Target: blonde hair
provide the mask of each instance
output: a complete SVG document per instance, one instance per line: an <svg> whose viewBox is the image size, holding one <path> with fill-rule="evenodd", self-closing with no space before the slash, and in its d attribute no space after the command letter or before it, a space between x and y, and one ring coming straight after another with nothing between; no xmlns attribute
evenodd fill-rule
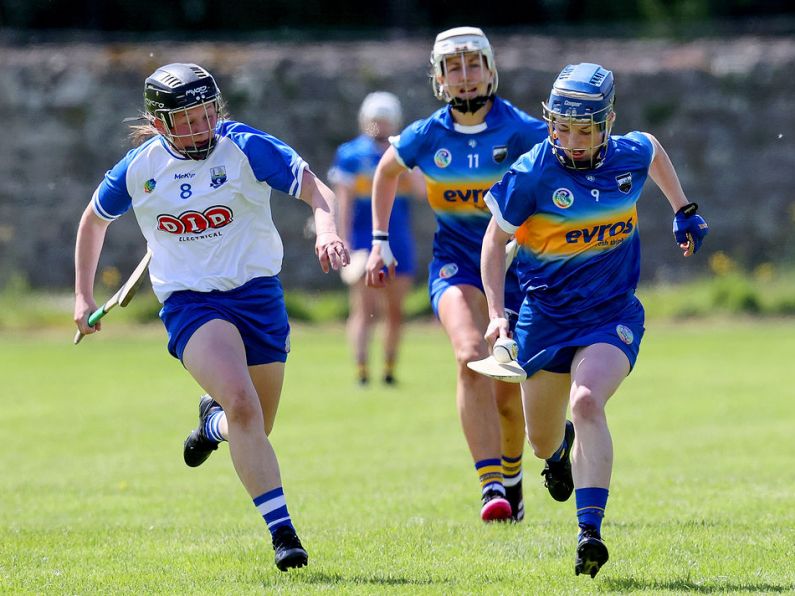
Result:
<svg viewBox="0 0 795 596"><path fill-rule="evenodd" d="M148 139L159 134L159 132L152 123L148 121L145 117L140 118L147 121L145 123L137 124L131 124L130 127L129 137L133 146L138 146Z"/></svg>
<svg viewBox="0 0 795 596"><path fill-rule="evenodd" d="M154 125L151 116L143 112L136 118L129 118L124 120L131 122L129 136L132 145L137 147L150 138L161 134ZM218 123L231 118L224 103L219 97L217 112Z"/></svg>

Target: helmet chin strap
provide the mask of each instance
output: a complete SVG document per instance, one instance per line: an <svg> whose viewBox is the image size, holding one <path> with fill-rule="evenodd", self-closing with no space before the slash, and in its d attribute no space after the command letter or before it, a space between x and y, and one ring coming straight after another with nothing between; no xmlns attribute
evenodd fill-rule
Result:
<svg viewBox="0 0 795 596"><path fill-rule="evenodd" d="M488 101L494 98L494 94L483 95L468 99L464 99L456 97L452 97L448 102L452 109L464 113L475 113L484 106L485 106Z"/></svg>

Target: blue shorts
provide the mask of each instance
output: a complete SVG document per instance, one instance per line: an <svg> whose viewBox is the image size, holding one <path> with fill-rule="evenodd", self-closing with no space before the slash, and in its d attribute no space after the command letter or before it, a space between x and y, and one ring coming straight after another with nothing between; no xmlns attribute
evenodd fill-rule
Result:
<svg viewBox="0 0 795 596"><path fill-rule="evenodd" d="M186 290L172 293L166 300L159 314L168 332L168 352L181 361L185 347L194 332L210 320L219 319L232 323L239 331L245 347L248 366L277 362L285 362L289 351L289 326L282 288L278 276L255 278L232 290L201 292Z"/></svg>
<svg viewBox="0 0 795 596"><path fill-rule="evenodd" d="M390 217L388 233L390 248L397 261L396 274L413 276L416 271L416 261L415 250L411 227L409 199L402 197L396 197ZM352 224L350 235L351 251L365 249L369 252L372 244L372 210L370 200L359 199L353 202Z"/></svg>
<svg viewBox="0 0 795 596"><path fill-rule="evenodd" d="M645 313L639 300L633 296L625 307L614 312L598 323L586 325L577 325L576 321L550 318L534 311L526 300L521 307L518 321L514 333L519 349L518 361L529 376L541 370L558 373L569 373L575 353L580 348L598 343L606 343L617 347L627 356L631 370L635 365L644 331Z"/></svg>
<svg viewBox="0 0 795 596"><path fill-rule="evenodd" d="M429 266L429 275L428 286L431 303L435 317L439 318L438 307L442 295L450 286L471 285L484 292L479 266L476 268L469 260L459 261L435 255ZM514 264L508 271L506 275L504 304L506 309L518 313L524 296L520 288Z"/></svg>

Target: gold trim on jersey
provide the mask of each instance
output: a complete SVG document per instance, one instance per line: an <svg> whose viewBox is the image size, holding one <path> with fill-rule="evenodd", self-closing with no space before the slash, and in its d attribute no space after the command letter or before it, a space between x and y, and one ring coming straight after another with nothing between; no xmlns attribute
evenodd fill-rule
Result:
<svg viewBox="0 0 795 596"><path fill-rule="evenodd" d="M634 234L637 226L637 211L634 203L630 208L619 212L601 213L596 217L573 219L546 213L536 214L527 219L516 232L516 237L519 244L540 258L551 258L612 250Z"/></svg>
<svg viewBox="0 0 795 596"><path fill-rule="evenodd" d="M426 175L427 196L429 204L434 211L484 214L489 214L489 210L485 203L484 198L490 189L494 181L490 180L478 181L469 180L461 183L456 183L449 181L442 181L430 179Z"/></svg>

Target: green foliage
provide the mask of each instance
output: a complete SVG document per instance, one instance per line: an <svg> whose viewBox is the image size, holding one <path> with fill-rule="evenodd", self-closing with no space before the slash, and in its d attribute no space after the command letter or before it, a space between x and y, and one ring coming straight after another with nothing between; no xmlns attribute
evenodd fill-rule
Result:
<svg viewBox="0 0 795 596"><path fill-rule="evenodd" d="M322 323L345 320L349 313L348 291L306 292L292 290L285 293L285 300L290 320L305 322ZM432 312L425 283L415 286L406 298L404 305L405 318L409 320L431 316Z"/></svg>
<svg viewBox="0 0 795 596"><path fill-rule="evenodd" d="M672 102L653 102L644 107L644 113L645 119L648 123L651 129L659 128L665 125L675 114L678 108L676 104Z"/></svg>
<svg viewBox="0 0 795 596"><path fill-rule="evenodd" d="M604 528L611 559L595 580L574 576L575 504L552 502L537 475L542 465L525 450L526 521L515 525L483 525L478 518L479 488L455 410L455 366L447 340L437 325L410 325L398 369L399 386L357 389L341 326L295 326L280 413L271 439L279 458L290 511L310 555L309 567L286 574L276 570L265 528L230 464L228 446L224 445L199 469L188 469L181 461L181 441L195 422L199 389L163 347L163 339L112 326L77 347L47 332L0 335L6 439L0 458L4 474L0 512L0 592L40 594L309 594L314 593L355 594L790 593L793 589L791 549L794 540L795 451L790 450L794 393L780 379L788 367L795 322L651 324L645 336L638 365L610 403L609 416L615 449L615 468Z"/></svg>
<svg viewBox="0 0 795 596"><path fill-rule="evenodd" d="M734 263L724 263L716 258L712 268L717 271L713 276L689 283L676 285L664 284L642 286L638 292L649 319L664 318L680 319L733 315L775 317L795 314L795 271L776 272L770 265L761 265L753 273L741 272Z"/></svg>
<svg viewBox="0 0 795 596"><path fill-rule="evenodd" d="M648 320L686 319L732 316L778 317L795 315L795 271L776 272L764 265L752 273L741 273L733 265L710 277L684 284L666 284L644 285L639 288L638 294L645 307ZM0 293L0 330L71 326L73 299L71 295L35 293L30 290L23 277L15 277ZM291 321L323 324L345 321L349 311L347 291L310 292L291 290L286 292L285 301ZM117 308L105 318L106 326L150 323L158 321L160 305L146 285L126 308ZM417 283L407 297L404 306L406 320L426 319L433 317L425 283Z"/></svg>
<svg viewBox="0 0 795 596"><path fill-rule="evenodd" d="M756 289L747 278L736 273L716 277L712 284L712 301L715 307L723 309L732 314L758 314L761 310L761 302Z"/></svg>

